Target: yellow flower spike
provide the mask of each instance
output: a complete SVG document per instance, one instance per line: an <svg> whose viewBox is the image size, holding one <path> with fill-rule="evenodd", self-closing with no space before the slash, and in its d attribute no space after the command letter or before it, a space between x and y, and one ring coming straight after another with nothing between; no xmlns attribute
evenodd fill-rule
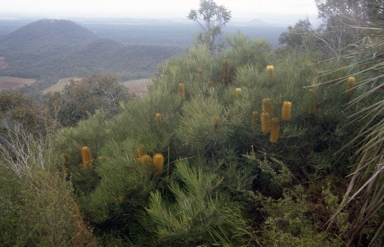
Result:
<svg viewBox="0 0 384 247"><path fill-rule="evenodd" d="M85 146L81 148L82 158L82 162L83 166L81 167L92 169L93 165L92 164L92 160L91 151L89 147Z"/></svg>
<svg viewBox="0 0 384 247"><path fill-rule="evenodd" d="M142 147L138 147L136 151L137 155L139 159L147 153L143 150L143 148Z"/></svg>
<svg viewBox="0 0 384 247"><path fill-rule="evenodd" d="M272 65L268 65L266 68L267 72L269 76L273 77L274 73L274 66Z"/></svg>
<svg viewBox="0 0 384 247"><path fill-rule="evenodd" d="M156 113L155 116L155 125L159 125L162 121L163 118L161 113Z"/></svg>
<svg viewBox="0 0 384 247"><path fill-rule="evenodd" d="M280 132L280 126L279 121L277 117L273 117L271 121L270 136L270 142L273 143L277 143L279 138Z"/></svg>
<svg viewBox="0 0 384 247"><path fill-rule="evenodd" d="M161 175L161 174L163 170L164 158L165 157L161 154L158 153L154 155L153 160L154 167L154 171L157 175Z"/></svg>
<svg viewBox="0 0 384 247"><path fill-rule="evenodd" d="M258 113L257 111L253 111L252 114L251 125L254 127L258 125Z"/></svg>
<svg viewBox="0 0 384 247"><path fill-rule="evenodd" d="M346 91L347 91L354 87L355 86L356 78L352 76L350 78L349 76L347 82Z"/></svg>
<svg viewBox="0 0 384 247"><path fill-rule="evenodd" d="M262 109L263 113L270 113L268 114L272 115L272 110L271 99L269 98L264 98L262 101Z"/></svg>
<svg viewBox="0 0 384 247"><path fill-rule="evenodd" d="M346 87L346 91L348 91L350 92L347 92L347 96L348 100L352 100L351 99L354 93L354 90L350 90L355 86L356 80L356 78L352 76L348 78Z"/></svg>
<svg viewBox="0 0 384 247"><path fill-rule="evenodd" d="M289 121L291 117L292 103L288 101L284 101L283 104L282 108L282 112L281 119L284 121Z"/></svg>
<svg viewBox="0 0 384 247"><path fill-rule="evenodd" d="M141 164L149 166L152 165L152 158L147 154L146 154L141 157L140 158L140 162Z"/></svg>
<svg viewBox="0 0 384 247"><path fill-rule="evenodd" d="M270 128L271 124L270 114L266 112L263 112L261 115L261 125L262 133L265 134L266 134L270 132Z"/></svg>
<svg viewBox="0 0 384 247"><path fill-rule="evenodd" d="M272 65L268 65L266 69L267 71L267 78L268 86L272 86L272 82L274 75L274 66Z"/></svg>
<svg viewBox="0 0 384 247"><path fill-rule="evenodd" d="M242 96L242 89L240 88L236 88L235 90L236 94L236 98L240 99Z"/></svg>
<svg viewBox="0 0 384 247"><path fill-rule="evenodd" d="M178 86L178 94L182 100L185 100L185 87L183 83L179 83Z"/></svg>

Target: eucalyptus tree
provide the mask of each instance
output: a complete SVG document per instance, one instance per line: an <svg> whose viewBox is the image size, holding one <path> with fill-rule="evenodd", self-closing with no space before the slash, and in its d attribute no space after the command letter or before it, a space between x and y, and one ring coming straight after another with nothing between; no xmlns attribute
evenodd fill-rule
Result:
<svg viewBox="0 0 384 247"><path fill-rule="evenodd" d="M210 0L200 0L200 6L198 10L192 9L187 17L197 23L202 30L198 35L197 39L200 44L205 44L212 53L216 53L223 48L223 42L221 41L222 31L223 27L230 21L231 17L231 12L222 5L217 5L214 1Z"/></svg>

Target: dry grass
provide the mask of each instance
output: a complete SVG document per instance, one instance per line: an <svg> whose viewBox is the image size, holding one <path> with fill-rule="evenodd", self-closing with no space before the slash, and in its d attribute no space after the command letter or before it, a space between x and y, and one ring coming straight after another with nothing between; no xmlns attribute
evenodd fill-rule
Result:
<svg viewBox="0 0 384 247"><path fill-rule="evenodd" d="M16 77L0 76L0 90L15 90L20 88L24 86L28 86L36 82L36 79L29 79Z"/></svg>

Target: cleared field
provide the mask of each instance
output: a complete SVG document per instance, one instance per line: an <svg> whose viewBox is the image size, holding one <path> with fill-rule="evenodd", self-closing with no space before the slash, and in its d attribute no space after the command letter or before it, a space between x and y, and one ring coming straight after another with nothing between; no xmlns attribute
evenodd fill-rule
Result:
<svg viewBox="0 0 384 247"><path fill-rule="evenodd" d="M33 79L20 78L16 77L0 76L0 90L15 90L20 88L26 86L30 85L36 82L36 81L37 80Z"/></svg>
<svg viewBox="0 0 384 247"><path fill-rule="evenodd" d="M138 95L143 95L147 93L147 87L151 82L151 80L149 79L140 79L136 80L131 80L123 82L121 83L124 85L129 88L130 91Z"/></svg>
<svg viewBox="0 0 384 247"><path fill-rule="evenodd" d="M141 95L146 94L147 90L147 86L151 83L151 79L139 79L137 80L132 80L126 81L121 83L128 88L134 93L138 95ZM43 90L43 94L47 94L49 92L53 93L54 92L59 92L63 90L66 85L70 83L70 80L80 81L82 79L80 78L64 78L62 79L61 79L55 84Z"/></svg>
<svg viewBox="0 0 384 247"><path fill-rule="evenodd" d="M71 80L78 81L79 81L83 78L65 78L61 79L55 84L47 88L42 92L44 95L48 93L49 92L53 93L55 92L59 92L63 90L66 85L70 83Z"/></svg>

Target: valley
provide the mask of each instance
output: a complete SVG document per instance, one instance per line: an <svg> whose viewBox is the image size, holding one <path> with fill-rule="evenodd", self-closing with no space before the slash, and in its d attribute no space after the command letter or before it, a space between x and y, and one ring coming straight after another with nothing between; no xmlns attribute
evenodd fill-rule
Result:
<svg viewBox="0 0 384 247"><path fill-rule="evenodd" d="M184 53L187 47L193 46L195 36L199 30L197 25L187 20L171 20L116 18L79 18L72 20L50 19L35 20L34 19L0 19L0 76L8 78L0 89L20 89L32 95L37 95L48 91L52 88L60 88L62 84L56 85L55 84L68 78L81 78L91 74L112 74L118 77L120 81L124 82L128 81L147 80L155 75L159 63L174 56L178 56ZM251 38L267 39L273 46L277 46L278 37L285 27L271 26L257 19L248 23L235 23L225 28L223 37L240 32Z"/></svg>

